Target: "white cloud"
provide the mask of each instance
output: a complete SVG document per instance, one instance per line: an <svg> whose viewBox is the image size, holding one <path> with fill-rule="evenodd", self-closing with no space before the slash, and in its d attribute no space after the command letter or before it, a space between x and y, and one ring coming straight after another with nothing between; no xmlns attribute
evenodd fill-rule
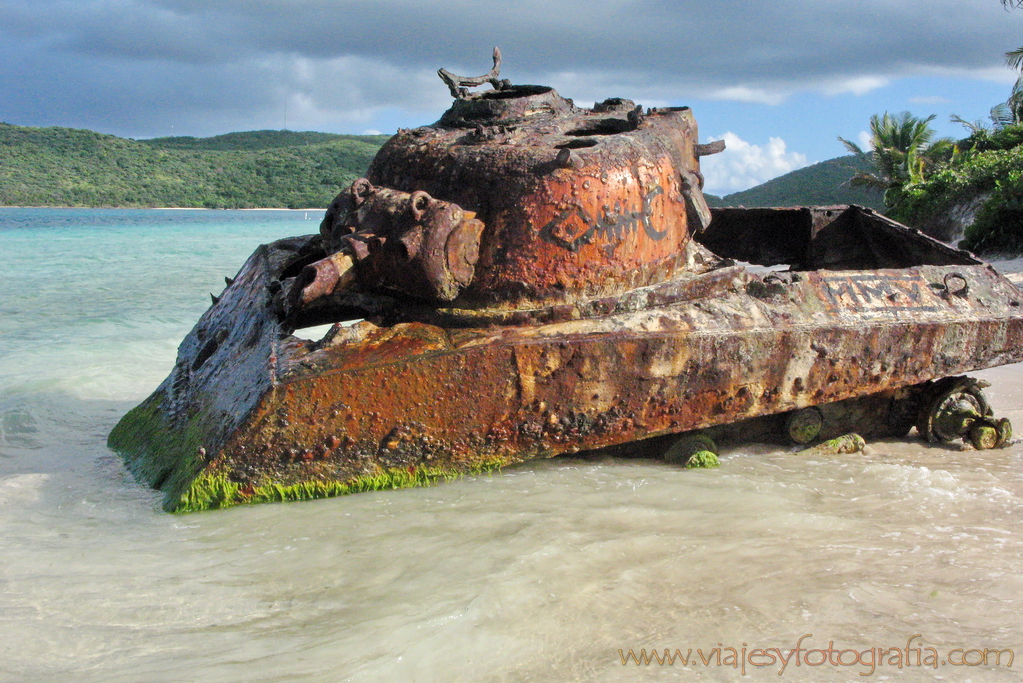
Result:
<svg viewBox="0 0 1023 683"><path fill-rule="evenodd" d="M831 96L849 93L854 95L861 96L873 91L884 87L889 84L889 79L878 76L860 76L858 77L848 78L834 81L825 85L822 89L825 94Z"/></svg>
<svg viewBox="0 0 1023 683"><path fill-rule="evenodd" d="M801 153L788 151L784 139L770 136L768 143L763 146L749 143L731 132L727 132L723 135L709 140L724 139L727 147L724 152L703 158L701 166L705 179L705 190L711 194L722 195L747 189L763 183L776 177L808 165L806 156Z"/></svg>
<svg viewBox="0 0 1023 683"><path fill-rule="evenodd" d="M786 95L779 92L773 92L758 88L751 88L744 86L735 86L716 90L708 94L708 99L727 100L749 103L765 104L770 105L778 105L785 101Z"/></svg>
<svg viewBox="0 0 1023 683"><path fill-rule="evenodd" d="M981 80L990 82L1010 84L1014 82L1018 76L1018 72L1007 68L1002 62L998 64L979 68L945 67L937 67L928 69L924 73L931 74L939 77L957 79Z"/></svg>
<svg viewBox="0 0 1023 683"><path fill-rule="evenodd" d="M859 144L861 149L866 152L872 149L872 136L870 132L864 130L859 132L858 135Z"/></svg>

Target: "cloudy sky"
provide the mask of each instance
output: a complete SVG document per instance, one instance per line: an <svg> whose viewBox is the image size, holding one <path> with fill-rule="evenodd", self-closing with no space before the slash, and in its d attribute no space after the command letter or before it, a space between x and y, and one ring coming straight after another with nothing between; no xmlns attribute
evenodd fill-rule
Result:
<svg viewBox="0 0 1023 683"><path fill-rule="evenodd" d="M793 169L844 154L837 136L858 140L873 112L908 110L920 116L935 114L940 133L962 138L966 130L948 121L951 113L969 120L985 118L991 106L1005 99L1015 77L1004 65L1003 52L1023 44L1023 10L1005 11L998 0L692 0L506 0L499 2L456 0L0 0L0 121L19 125L80 127L133 138L173 135L205 136L241 130L282 129L353 133L382 132L434 122L451 99L435 72L440 67L471 76L488 71L492 47L500 46L505 60L502 75L516 83L550 84L581 105L619 95L647 106L688 105L694 109L704 140L725 138L729 151L703 161L709 192L722 194L749 187Z"/></svg>

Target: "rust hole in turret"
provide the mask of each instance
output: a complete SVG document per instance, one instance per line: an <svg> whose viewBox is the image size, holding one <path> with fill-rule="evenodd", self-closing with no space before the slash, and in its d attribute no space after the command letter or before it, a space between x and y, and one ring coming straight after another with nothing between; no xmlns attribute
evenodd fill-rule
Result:
<svg viewBox="0 0 1023 683"><path fill-rule="evenodd" d="M556 149L575 149L593 147L597 145L597 141L590 139L578 139L563 143L555 146Z"/></svg>
<svg viewBox="0 0 1023 683"><path fill-rule="evenodd" d="M553 88L545 86L527 86L514 86L500 90L494 90L486 91L480 94L481 99L509 99L544 94L552 91Z"/></svg>
<svg viewBox="0 0 1023 683"><path fill-rule="evenodd" d="M636 129L636 124L629 120L613 118L607 118L596 121L585 127L566 132L566 135L579 137L597 135L613 135L631 131Z"/></svg>

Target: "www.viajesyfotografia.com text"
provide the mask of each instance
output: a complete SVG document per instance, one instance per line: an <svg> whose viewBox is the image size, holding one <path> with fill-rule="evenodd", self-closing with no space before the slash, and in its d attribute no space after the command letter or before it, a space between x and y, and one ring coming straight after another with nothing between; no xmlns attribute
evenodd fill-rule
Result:
<svg viewBox="0 0 1023 683"><path fill-rule="evenodd" d="M730 667L745 673L749 670L776 669L781 676L789 666L804 667L858 667L860 675L870 675L881 669L900 669L912 667L977 666L1012 667L1014 655L1013 649L980 647L947 649L942 653L936 648L923 646L921 633L910 636L904 646L876 647L861 649L838 649L831 640L826 648L810 647L812 634L804 634L797 639L794 647L751 648L744 641L740 648L726 647L717 642L717 647L692 649L662 649L618 650L621 665Z"/></svg>

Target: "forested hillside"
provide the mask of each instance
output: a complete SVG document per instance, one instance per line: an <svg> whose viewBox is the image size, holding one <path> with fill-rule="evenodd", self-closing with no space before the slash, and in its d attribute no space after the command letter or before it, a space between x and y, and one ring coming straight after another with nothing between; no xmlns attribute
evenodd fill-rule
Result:
<svg viewBox="0 0 1023 683"><path fill-rule="evenodd" d="M0 123L0 205L9 206L252 208L257 207L325 207L342 188L364 173L372 157L389 136L359 136L283 131L260 131L228 134L209 138L175 137L136 141L84 130L63 128L32 128Z"/></svg>
<svg viewBox="0 0 1023 683"><path fill-rule="evenodd" d="M866 188L851 186L848 181L856 173L865 169L865 163L854 155L850 155L818 163L789 173L747 190L727 195L712 202L712 206L779 206L857 204L883 210L883 193Z"/></svg>

